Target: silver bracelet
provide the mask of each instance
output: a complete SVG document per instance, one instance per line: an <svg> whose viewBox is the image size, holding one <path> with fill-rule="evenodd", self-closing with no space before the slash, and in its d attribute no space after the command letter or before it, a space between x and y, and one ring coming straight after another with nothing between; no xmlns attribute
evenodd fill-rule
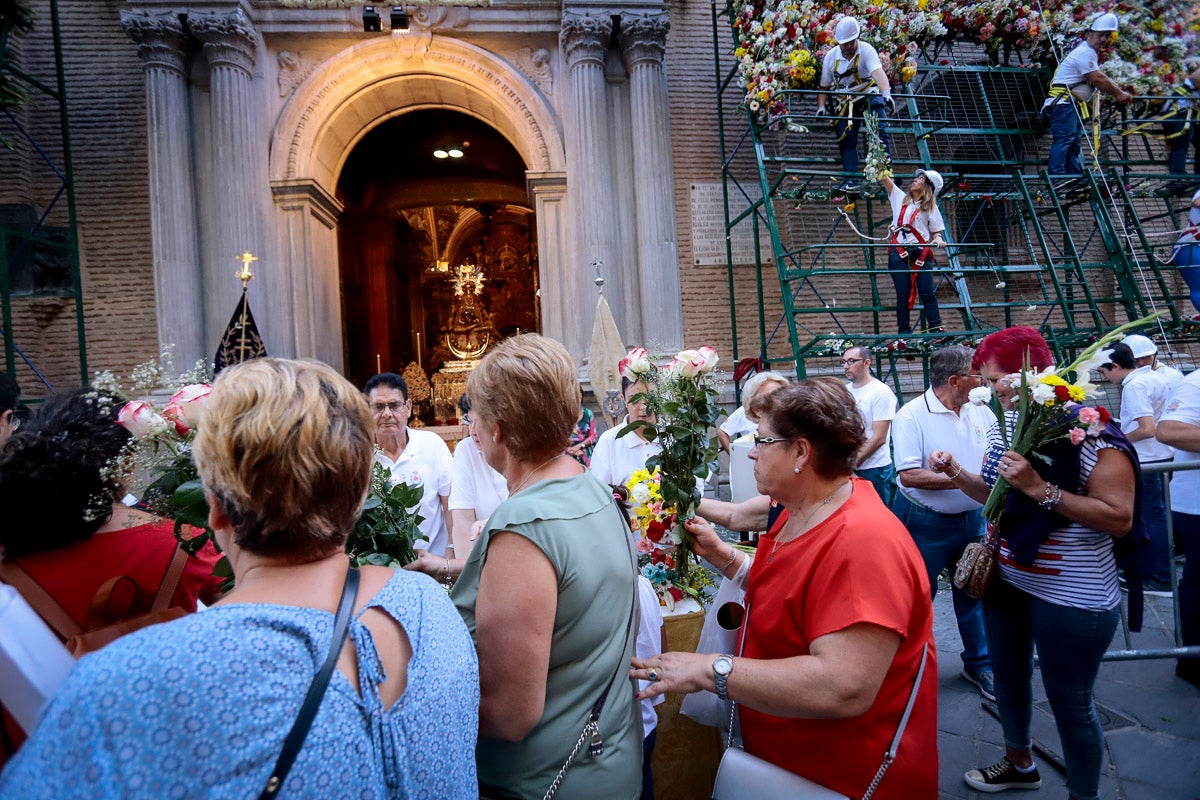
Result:
<svg viewBox="0 0 1200 800"><path fill-rule="evenodd" d="M719 573L723 574L726 569L733 564L736 558L738 551L736 548L732 548L731 556L728 561L717 569Z"/></svg>

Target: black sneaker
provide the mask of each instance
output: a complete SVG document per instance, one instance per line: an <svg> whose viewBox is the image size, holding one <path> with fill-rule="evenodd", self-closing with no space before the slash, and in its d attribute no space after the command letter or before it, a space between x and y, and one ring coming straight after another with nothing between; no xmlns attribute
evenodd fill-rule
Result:
<svg viewBox="0 0 1200 800"><path fill-rule="evenodd" d="M964 780L969 786L978 791L992 793L1013 789L1035 790L1041 788L1041 778L1035 766L1030 772L1021 772L1005 757L998 762L982 770L974 769L965 773Z"/></svg>
<svg viewBox="0 0 1200 800"><path fill-rule="evenodd" d="M971 672L965 669L960 673L964 679L979 688L981 696L990 701L996 702L994 678L992 671L988 670L977 672Z"/></svg>

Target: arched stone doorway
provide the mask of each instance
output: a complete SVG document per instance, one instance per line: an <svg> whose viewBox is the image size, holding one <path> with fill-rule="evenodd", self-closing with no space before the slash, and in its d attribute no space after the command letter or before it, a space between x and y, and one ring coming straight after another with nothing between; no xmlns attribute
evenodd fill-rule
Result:
<svg viewBox="0 0 1200 800"><path fill-rule="evenodd" d="M425 32L368 41L342 51L315 70L295 91L279 116L271 141L270 172L284 265L290 286L292 303L279 311L295 342L296 353L315 356L345 370L349 344L344 334L336 221L345 209L337 197L337 180L356 144L384 121L424 108L454 111L483 122L511 145L524 163L527 198L535 213L542 331L554 337L566 329L566 316L574 307L574 284L564 273L569 251L565 205L566 183L565 160L560 121L529 79L506 61L477 46Z"/></svg>
<svg viewBox="0 0 1200 800"><path fill-rule="evenodd" d="M456 111L420 108L381 122L357 142L339 174L336 197L343 208L339 220L339 258L347 376L359 384L380 369L399 372L415 361L428 376L449 362L472 358L499 338L538 329L536 228L525 180L526 166L514 146L486 123Z"/></svg>

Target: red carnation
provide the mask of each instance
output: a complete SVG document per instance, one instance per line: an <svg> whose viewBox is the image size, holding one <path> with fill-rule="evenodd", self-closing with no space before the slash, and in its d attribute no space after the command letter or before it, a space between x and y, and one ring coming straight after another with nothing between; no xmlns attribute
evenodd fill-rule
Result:
<svg viewBox="0 0 1200 800"><path fill-rule="evenodd" d="M1069 387L1060 385L1055 387L1054 392L1057 399L1062 402L1066 402L1070 400L1070 396Z"/></svg>
<svg viewBox="0 0 1200 800"><path fill-rule="evenodd" d="M666 532L666 528L663 523L657 520L651 520L647 526L646 537L656 543L661 541Z"/></svg>
<svg viewBox="0 0 1200 800"><path fill-rule="evenodd" d="M669 586L668 591L674 600L678 601L684 598L684 593L678 588L674 586Z"/></svg>
<svg viewBox="0 0 1200 800"><path fill-rule="evenodd" d="M1105 407L1101 406L1096 407L1100 415L1100 419L1101 423L1106 424L1110 422L1112 418L1110 413Z"/></svg>

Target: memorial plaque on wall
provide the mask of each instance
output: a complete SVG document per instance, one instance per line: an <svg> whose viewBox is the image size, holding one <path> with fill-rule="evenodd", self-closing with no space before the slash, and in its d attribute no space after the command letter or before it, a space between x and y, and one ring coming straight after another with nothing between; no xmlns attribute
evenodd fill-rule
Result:
<svg viewBox="0 0 1200 800"><path fill-rule="evenodd" d="M698 265L722 265L726 264L725 217L722 184L718 182L713 183L691 183L691 208L693 264ZM753 241L753 218L747 218L734 227L732 244L733 264L755 264ZM765 225L760 224L759 233L761 259L764 264L773 262L770 237ZM739 189L731 185L730 190L730 216L735 217L744 211L747 205ZM756 199L761 195L757 187L743 185L747 192Z"/></svg>

